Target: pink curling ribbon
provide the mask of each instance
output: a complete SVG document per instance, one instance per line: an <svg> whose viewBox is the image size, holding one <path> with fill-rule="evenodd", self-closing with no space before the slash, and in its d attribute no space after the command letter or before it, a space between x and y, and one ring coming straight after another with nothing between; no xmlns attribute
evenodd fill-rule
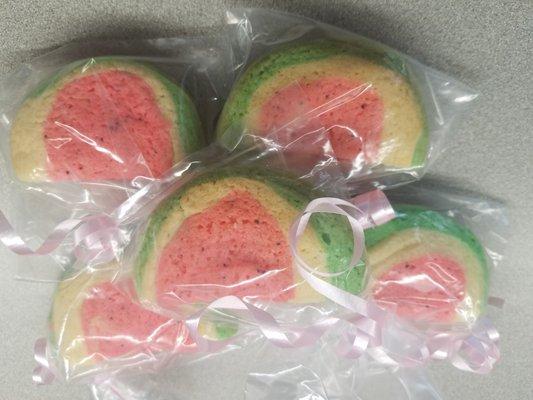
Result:
<svg viewBox="0 0 533 400"><path fill-rule="evenodd" d="M431 354L431 359L444 360L448 359L457 368L466 371L481 374L489 373L500 357L498 344L500 336L498 332L488 318L484 317L479 319L469 334L463 334L451 332L438 332L430 334L427 341Z"/></svg>
<svg viewBox="0 0 533 400"><path fill-rule="evenodd" d="M365 246L364 239L364 229L388 222L395 217L394 211L384 193L378 189L353 198L351 202L335 198L319 198L310 202L302 213L292 226L289 232L289 243L296 267L301 275L313 289L327 298L353 312L360 322L374 327L371 332L358 332L351 337L354 349L344 348L344 354L354 357L360 356L365 352L377 361L385 365L398 366L399 362L384 350L382 344L381 327L386 324L387 312L372 302L350 293L322 279L342 275L357 267L362 258ZM345 216L353 232L353 246L354 252L348 266L345 270L334 273L324 273L319 271L306 263L298 253L297 248L298 242L306 227L313 213L330 213ZM362 337L364 341L364 349L361 341ZM428 352L423 351L422 356Z"/></svg>
<svg viewBox="0 0 533 400"><path fill-rule="evenodd" d="M331 318L325 319L316 324L310 329L305 329L295 328L284 330L271 314L235 296L231 296L222 297L212 302L205 308L186 320L185 323L192 337L198 346L198 351L204 351L211 352L219 350L227 345L232 340L210 340L205 338L199 334L199 325L202 318L208 310L217 310L217 309L245 311L249 318L258 322L258 326L264 336L270 341L279 347L287 348L307 346L316 342L328 328L337 322L337 319Z"/></svg>
<svg viewBox="0 0 533 400"><path fill-rule="evenodd" d="M52 383L55 377L55 375L49 361L47 353L47 342L45 338L40 338L36 340L34 347L34 358L37 365L35 369L33 370L32 379L34 383L42 385Z"/></svg>
<svg viewBox="0 0 533 400"><path fill-rule="evenodd" d="M197 346L197 350L203 352L216 352L232 342L233 338L222 340L215 340L207 339L199 333L200 321L209 310L223 309L224 310L243 311L248 320L255 321L262 334L274 345L284 348L294 348L310 346L316 343L327 330L336 325L348 322L351 328L350 333L345 335L338 344L337 351L340 355L350 358L357 358L364 353L376 330L375 322L368 319L357 317L346 319L335 317L327 317L307 327L302 327L298 325L281 325L270 313L257 307L242 299L232 295L219 298L197 313L185 320L185 324Z"/></svg>
<svg viewBox="0 0 533 400"><path fill-rule="evenodd" d="M39 256L49 254L56 250L71 233L73 233L74 243L74 253L77 259L84 262L95 261L104 262L111 261L115 255L115 250L121 241L120 231L114 218L103 214L79 218L73 218L65 220L58 224L53 231L36 250L31 249L27 244L15 231L2 212L0 210L0 241L8 248L16 254L28 256Z"/></svg>

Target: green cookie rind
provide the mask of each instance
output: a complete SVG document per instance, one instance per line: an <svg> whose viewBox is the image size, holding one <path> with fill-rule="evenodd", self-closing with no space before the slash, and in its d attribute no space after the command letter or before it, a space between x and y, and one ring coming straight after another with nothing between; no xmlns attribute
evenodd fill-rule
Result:
<svg viewBox="0 0 533 400"><path fill-rule="evenodd" d="M416 144L411 163L411 165L415 167L422 166L426 163L427 158L428 154L429 142L429 132L427 128L427 124L424 119L424 124L423 131L421 135Z"/></svg>
<svg viewBox="0 0 533 400"><path fill-rule="evenodd" d="M414 76L406 71L405 75L409 81L413 90L414 95L421 109L421 114L422 130L416 144L411 162L411 167L420 167L424 166L427 160L429 153L430 137L430 133L428 121L428 111L421 95L422 90L421 85L422 84L416 76Z"/></svg>
<svg viewBox="0 0 533 400"><path fill-rule="evenodd" d="M279 196L283 198L296 209L301 210L307 205L312 198L312 191L305 185L287 177L268 174L255 169L245 168L226 168L216 171L207 173L187 183L176 193L170 196L152 215L145 233L135 267L135 278L138 288L142 287L144 268L154 248L154 239L165 221L175 210L179 210L181 197L192 187L206 182L239 177L257 180L271 187ZM346 268L351 258L353 251L353 241L350 227L341 216L330 214L315 214L311 219L311 224L325 250L327 267L331 272L339 272ZM357 294L362 290L365 273L364 263L361 262L358 267L345 274L333 278L332 283L341 288Z"/></svg>
<svg viewBox="0 0 533 400"><path fill-rule="evenodd" d="M484 249L474 234L467 228L459 224L455 220L440 213L420 206L401 204L403 205L395 205L396 218L382 225L369 229L365 230L365 246L369 249L396 233L406 229L412 229L414 228L437 231L454 237L469 247L478 260L482 268L482 276L484 288L488 288L489 276L488 265ZM488 290L485 290L485 298L481 300L485 303Z"/></svg>
<svg viewBox="0 0 533 400"><path fill-rule="evenodd" d="M217 338L219 340L224 340L234 336L238 331L239 328L237 324L233 323L215 323L213 325L216 332Z"/></svg>
<svg viewBox="0 0 533 400"><path fill-rule="evenodd" d="M29 97L37 97L43 94L47 90L53 90L58 89L58 84L63 77L92 60L99 65L109 65L110 68L122 65L130 65L144 70L153 76L163 84L170 94L174 104L177 117L177 130L179 134L179 142L185 154L189 154L200 149L206 144L199 116L195 106L189 95L180 87L171 81L156 69L150 65L140 62L129 60L114 56L106 56L82 60L74 62L61 69L59 72L45 80L41 83L30 93Z"/></svg>
<svg viewBox="0 0 533 400"><path fill-rule="evenodd" d="M151 66L143 65L146 69L151 71L163 84L171 94L176 110L178 117L180 142L186 154L192 153L200 149L206 145L206 142L199 116L196 107L188 94L179 86L175 84Z"/></svg>

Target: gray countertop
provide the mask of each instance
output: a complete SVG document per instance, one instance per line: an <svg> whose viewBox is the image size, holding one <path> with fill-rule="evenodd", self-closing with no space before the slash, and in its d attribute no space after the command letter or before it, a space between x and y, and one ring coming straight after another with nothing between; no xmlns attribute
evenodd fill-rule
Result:
<svg viewBox="0 0 533 400"><path fill-rule="evenodd" d="M479 90L481 95L465 122L461 124L449 149L431 168L430 174L452 181L458 186L481 192L508 203L511 226L507 257L495 273L493 281L494 292L506 298L505 310L495 312L493 317L502 334L502 360L490 376L479 376L463 373L444 365L432 366L432 374L445 399L488 400L533 398L531 378L533 321L531 295L533 276L530 247L533 242L533 170L533 111L531 106L532 76L530 63L532 56L532 3L528 1L455 1L451 0L429 1L408 0L400 2L378 1L256 1L244 2L222 1L127 1L107 0L72 2L67 0L19 1L6 0L0 8L0 74L4 74L19 64L56 46L76 40L172 36L187 32L210 31L218 25L226 7L244 4L285 9L319 19L363 34L397 48L427 64L455 76ZM56 399L87 400L91 397L87 388L61 385L38 387L31 384L32 345L35 338L42 335L53 286L13 280L15 258L2 249L0 267L4 277L0 282L0 306L2 313L0 332L0 399Z"/></svg>

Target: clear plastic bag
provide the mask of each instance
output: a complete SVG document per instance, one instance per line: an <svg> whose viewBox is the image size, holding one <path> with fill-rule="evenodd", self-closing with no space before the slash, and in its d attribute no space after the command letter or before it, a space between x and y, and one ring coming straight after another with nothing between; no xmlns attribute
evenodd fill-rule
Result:
<svg viewBox="0 0 533 400"><path fill-rule="evenodd" d="M122 41L68 45L34 60L8 76L2 85L0 108L2 112L2 149L7 165L12 165L16 176L25 181L35 182L50 181L129 181L138 176L159 177L185 156L203 147L209 137L233 72L231 50L224 38L191 38L160 39L132 42Z"/></svg>
<svg viewBox="0 0 533 400"><path fill-rule="evenodd" d="M308 140L303 133L309 132L309 125L302 130L283 133L292 141L298 139L304 146L287 151L312 159L317 153L327 151L342 165L346 179L354 192L373 186L391 187L420 178L433 159L444 149L453 125L477 94L470 88L443 74L421 64L415 60L384 45L347 31L299 16L263 9L238 9L227 12L227 19L234 41L235 53L242 70L219 119L217 130L219 137L229 130L248 131L255 135L266 135L273 130L282 130L286 123L310 110L321 109L317 119L329 132L323 142ZM329 104L341 101L342 105L331 110ZM359 93L347 99L342 98L349 93Z"/></svg>
<svg viewBox="0 0 533 400"><path fill-rule="evenodd" d="M248 400L303 399L345 399L372 400L377 398L385 400L441 400L440 396L423 370L417 369L391 371L363 360L355 361L340 358L331 351L332 345L325 340L311 348L299 349L278 349L258 337L249 341L246 347L211 355L203 359L191 361L184 356L161 374L148 374L123 373L100 382L92 386L92 392L95 400L130 400L203 399L207 398L228 399L242 398Z"/></svg>
<svg viewBox="0 0 533 400"><path fill-rule="evenodd" d="M30 245L41 241L60 219L78 218L88 214L109 212L149 181L163 176L172 166L207 144L214 131L214 124L234 73L232 49L225 36L212 37L191 37L128 41L113 41L66 45L25 64L0 82L0 151L1 184L6 194L2 210L11 223ZM19 278L38 280L57 280L58 276L73 260L68 254L72 243L67 240L54 254L23 260L16 273Z"/></svg>

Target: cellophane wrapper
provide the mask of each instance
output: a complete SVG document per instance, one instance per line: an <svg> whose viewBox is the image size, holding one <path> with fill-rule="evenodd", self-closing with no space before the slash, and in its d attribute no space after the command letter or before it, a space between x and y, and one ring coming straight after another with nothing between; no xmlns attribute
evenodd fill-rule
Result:
<svg viewBox="0 0 533 400"><path fill-rule="evenodd" d="M60 219L81 217L95 212L108 213L149 181L160 178L184 158L205 146L213 135L215 121L234 75L233 54L228 40L225 36L184 37L147 40L92 42L66 45L24 64L0 81L0 154L1 184L4 191L1 208L11 223L30 245L38 244ZM73 260L70 256L72 243L67 241L53 254L30 259L25 258L15 270L18 278L42 281L55 281Z"/></svg>
<svg viewBox="0 0 533 400"><path fill-rule="evenodd" d="M364 292L364 297L373 299L378 304L417 326L421 331L438 330L445 332L471 332L482 317L488 315L493 298L498 305L502 300L491 291L491 282L499 264L504 260L509 225L505 206L499 201L436 179L427 178L422 181L386 192L396 212L396 218L384 225L367 230L365 234L368 264L370 265L369 280Z"/></svg>
<svg viewBox="0 0 533 400"><path fill-rule="evenodd" d="M370 400L378 398L385 400L438 400L442 398L424 369L403 369L392 371L364 360L351 360L337 356L332 350L333 346L332 338L325 337L312 347L296 349L283 349L273 346L262 338L253 335L248 337L246 347L235 347L198 359L184 355L170 364L166 370L158 373L144 373L128 371L103 379L91 387L94 400L159 400L182 399L193 400L214 397L222 400L239 398L248 400L307 399L347 399Z"/></svg>
<svg viewBox="0 0 533 400"><path fill-rule="evenodd" d="M317 154L327 152L342 165L346 185L356 192L376 186L394 187L420 178L431 164L454 139L454 129L478 94L474 90L442 72L437 71L390 47L360 35L304 17L271 10L247 8L228 11L226 19L241 72L219 119L217 130L219 136L228 130L249 131L255 135L268 135L276 127L279 137L286 145L291 159L297 158L312 163ZM310 131L308 126L301 129L282 129L287 122L307 112L320 110L315 121L328 129L328 135L320 142L302 134Z"/></svg>

